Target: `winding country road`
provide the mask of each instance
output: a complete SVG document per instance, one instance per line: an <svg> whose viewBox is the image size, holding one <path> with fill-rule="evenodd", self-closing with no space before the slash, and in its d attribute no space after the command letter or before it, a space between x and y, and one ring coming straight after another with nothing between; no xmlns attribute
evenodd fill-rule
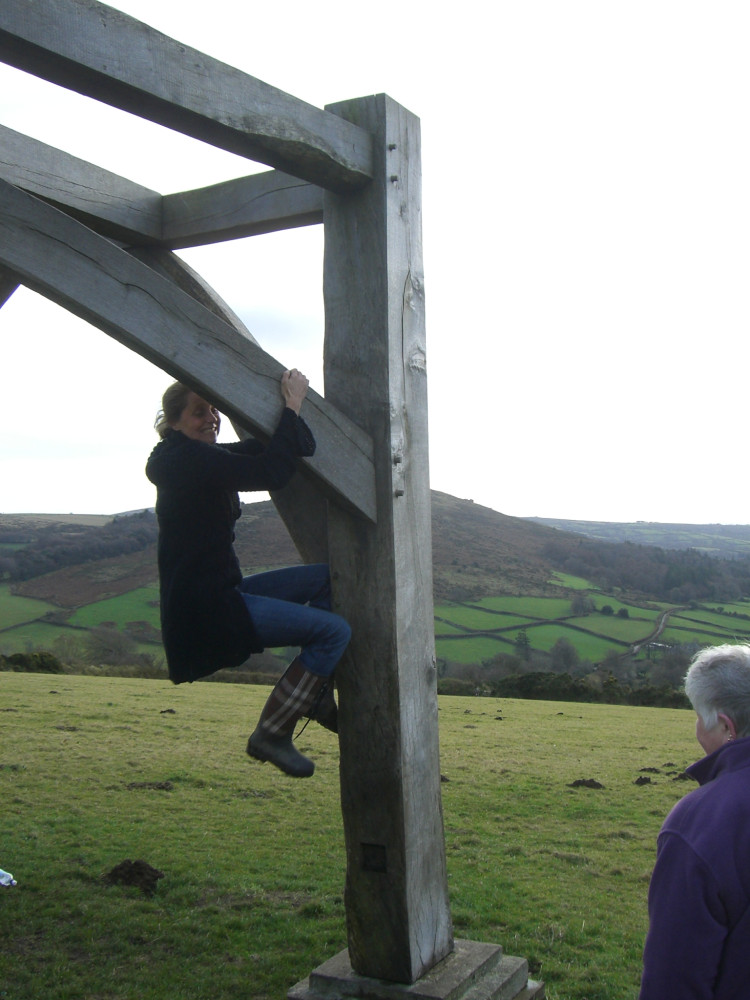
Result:
<svg viewBox="0 0 750 1000"><path fill-rule="evenodd" d="M640 651L643 646L655 641L662 633L665 629L668 623L671 614L684 609L682 608L672 608L663 612L660 616L655 630L647 637L631 647L630 654L635 655Z"/></svg>

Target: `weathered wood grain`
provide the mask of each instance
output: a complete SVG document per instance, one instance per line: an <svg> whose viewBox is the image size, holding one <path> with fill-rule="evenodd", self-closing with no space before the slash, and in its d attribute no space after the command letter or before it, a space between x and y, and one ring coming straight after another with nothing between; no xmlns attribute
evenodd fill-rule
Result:
<svg viewBox="0 0 750 1000"><path fill-rule="evenodd" d="M355 125L293 97L241 71L182 44L135 19L94 0L4 0L0 7L0 60L62 86L232 152L263 163L332 190L353 190L367 183L371 175L372 147L370 134Z"/></svg>
<svg viewBox="0 0 750 1000"><path fill-rule="evenodd" d="M374 182L368 189L343 197L327 193L324 205L325 255L324 292L326 319L325 372L327 397L373 436L378 514L377 525L358 522L332 502L329 512L329 546L337 609L352 623L353 640L337 673L340 696L341 786L347 853L346 898L349 954L354 971L365 976L405 983L416 981L452 950L440 789L433 619L423 277L422 272L420 145L418 120L383 95L335 106L336 113L355 119L374 134L380 151Z"/></svg>
<svg viewBox="0 0 750 1000"><path fill-rule="evenodd" d="M303 561L307 563L328 562L327 527L327 500L309 470L304 465L284 489L272 492L271 497ZM135 257L172 282L234 328L241 335L257 345L255 338L240 318L203 278L176 255L163 249L141 248L128 251ZM242 440L248 436L247 430L235 423L233 428ZM208 391L213 394L220 388L211 386Z"/></svg>
<svg viewBox="0 0 750 1000"><path fill-rule="evenodd" d="M0 125L0 178L54 204L101 233L124 241L155 243L161 238L161 210L162 198L160 194L54 147Z"/></svg>
<svg viewBox="0 0 750 1000"><path fill-rule="evenodd" d="M125 243L156 245L177 249L320 223L323 217L323 192L321 188L278 171L266 171L198 189L165 196L63 151L0 125L0 177L17 186L50 202L96 231Z"/></svg>
<svg viewBox="0 0 750 1000"><path fill-rule="evenodd" d="M272 171L252 175L202 188L164 196L163 202L162 243L174 249L203 245L220 241L322 223L323 219L323 192L321 188L279 171Z"/></svg>
<svg viewBox="0 0 750 1000"><path fill-rule="evenodd" d="M178 288L186 293L224 322L229 324L244 339L259 347L258 342L238 315L194 269L178 256L169 250L159 247L130 247L126 250L131 256L145 264L153 271L171 282Z"/></svg>
<svg viewBox="0 0 750 1000"><path fill-rule="evenodd" d="M216 402L222 411L248 431L262 437L273 432L281 407L278 383L284 367L264 351L175 284L112 243L56 209L0 180L0 264L15 272L23 283L73 312ZM306 416L319 442L318 454L306 462L321 488L370 519L376 516L370 436L313 391L306 400Z"/></svg>
<svg viewBox="0 0 750 1000"><path fill-rule="evenodd" d="M329 502L323 492L317 488L307 469L303 468L283 490L272 492L271 498L285 525L304 563L329 563L328 536L328 510Z"/></svg>

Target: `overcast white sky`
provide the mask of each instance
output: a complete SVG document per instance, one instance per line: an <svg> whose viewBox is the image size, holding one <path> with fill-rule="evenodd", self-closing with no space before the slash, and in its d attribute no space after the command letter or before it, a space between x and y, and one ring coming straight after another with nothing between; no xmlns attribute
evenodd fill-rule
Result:
<svg viewBox="0 0 750 1000"><path fill-rule="evenodd" d="M525 0L439 5L412 0L372 7L341 0L244 5L232 0L121 0L113 5L176 38L317 106L383 91L421 117L432 487L510 514L610 520L748 523L746 437L750 135L750 8L744 0ZM115 342L23 288L0 311L3 409L0 510L111 513L153 505L155 495L142 470L154 442L153 417L170 378ZM0 65L0 121L166 194L261 169ZM306 371L322 393L322 230L318 226L184 253L280 362Z"/></svg>

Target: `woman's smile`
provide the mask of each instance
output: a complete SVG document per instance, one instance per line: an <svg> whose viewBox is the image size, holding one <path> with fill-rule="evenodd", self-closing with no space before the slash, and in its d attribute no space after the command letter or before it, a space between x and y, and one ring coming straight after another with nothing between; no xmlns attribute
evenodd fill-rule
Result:
<svg viewBox="0 0 750 1000"><path fill-rule="evenodd" d="M217 440L221 419L218 410L195 393L191 392L188 397L188 401L181 413L178 421L171 425L173 430L181 431L188 438L214 444Z"/></svg>

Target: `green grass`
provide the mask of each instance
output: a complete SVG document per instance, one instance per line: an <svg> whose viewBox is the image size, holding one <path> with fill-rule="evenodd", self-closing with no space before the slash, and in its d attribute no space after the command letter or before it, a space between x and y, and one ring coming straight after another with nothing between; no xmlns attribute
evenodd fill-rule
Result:
<svg viewBox="0 0 750 1000"><path fill-rule="evenodd" d="M655 837L664 814L686 789L683 783L674 784L666 771L682 770L695 754L689 713L549 703L502 702L499 722L494 700L466 702L474 709L460 719L461 699L441 699L441 743L445 776L444 800L449 861L474 855L481 874L467 890L454 895L454 918L465 936L482 936L505 943L508 951L526 955L547 981L550 998L618 998L636 995L642 941L645 930L645 899ZM653 785L634 786L641 767L658 767ZM578 778L594 778L606 787L600 790L567 787Z"/></svg>
<svg viewBox="0 0 750 1000"><path fill-rule="evenodd" d="M436 619L435 626L436 634L445 635L455 635L462 636L466 634L466 630L442 620L438 621Z"/></svg>
<svg viewBox="0 0 750 1000"><path fill-rule="evenodd" d="M120 596L102 600L77 609L69 618L70 624L91 628L106 622L113 622L119 627L124 627L127 623L137 621L146 621L156 628L160 628L159 613L159 588L155 586L138 588Z"/></svg>
<svg viewBox="0 0 750 1000"><path fill-rule="evenodd" d="M478 607L457 605L443 605L435 609L436 616L450 623L472 630L493 630L524 627L536 619L534 615L518 615L506 613L500 614L482 609ZM442 621L436 623L436 628L442 626Z"/></svg>
<svg viewBox="0 0 750 1000"><path fill-rule="evenodd" d="M466 637L465 639L451 640L436 638L436 656L461 664L478 664L495 656L500 652L513 652L513 634L502 639L496 639L481 637Z"/></svg>
<svg viewBox="0 0 750 1000"><path fill-rule="evenodd" d="M621 601L611 596L596 592L591 595L594 600L596 608L600 611L602 607L609 605L615 613L625 608L631 618L651 622L655 625L661 612L674 606L673 605L650 602L646 608Z"/></svg>
<svg viewBox="0 0 750 1000"><path fill-rule="evenodd" d="M718 611L720 607L723 608L724 613L729 614L736 613L739 615L750 615L750 599L746 599L731 603L717 605L715 609ZM706 606L710 606L707 601Z"/></svg>
<svg viewBox="0 0 750 1000"><path fill-rule="evenodd" d="M9 631L0 632L0 653L7 655L18 652L24 652L32 650L51 650L55 641L65 630L58 626L41 622L29 622Z"/></svg>
<svg viewBox="0 0 750 1000"><path fill-rule="evenodd" d="M517 632L525 628L533 649L548 652L561 637L573 644L582 659L600 663L611 651L626 652L623 643L632 644L648 637L655 627L661 608L640 608L596 592L594 596L598 607L609 604L614 613L605 616L600 610L576 617L571 616L571 601L562 598L492 597L470 604L446 604L435 607L436 649L440 657L459 663L479 663L502 652L512 651ZM463 629L472 632L506 630L496 639L467 634L463 639L446 639L448 635L460 634ZM629 611L629 618L621 618L615 613L624 607Z"/></svg>
<svg viewBox="0 0 750 1000"><path fill-rule="evenodd" d="M343 908L339 878L344 861L336 796L320 792L337 786L335 743L324 731L309 729L319 771L317 783L295 783L269 768L254 765L243 752L248 726L258 713L267 690L207 685L176 689L166 683L0 674L1 705L14 710L0 716L0 773L4 787L4 833L0 865L14 872L19 888L3 898L4 942L12 935L18 949L12 979L3 982L7 998L178 997L192 998L248 996L249 983L261 984L253 996L281 996L318 961L318 948L341 948ZM103 886L99 877L124 858L142 858L166 873L154 900L145 900L136 890Z"/></svg>
<svg viewBox="0 0 750 1000"><path fill-rule="evenodd" d="M318 762L314 778L297 782L244 756L244 742L268 689L205 684L173 688L167 682L0 673L0 781L4 816L0 865L15 874L19 886L1 891L2 1000L220 1000L280 998L315 967L346 946L344 899L345 854L339 802L337 741L311 725L299 744ZM456 936L500 943L508 953L529 958L533 974L546 979L548 1000L616 1000L636 996L646 918L646 894L658 829L669 808L692 786L671 779L699 754L690 712L542 702L441 697L440 702L441 770L450 898ZM152 899L131 888L104 885L101 876L125 858L144 860L165 873ZM568 787L580 778L595 778L606 787L599 790ZM652 784L635 786L642 767L657 767Z"/></svg>
<svg viewBox="0 0 750 1000"><path fill-rule="evenodd" d="M527 633L532 649L549 652L558 640L563 638L574 644L581 658L590 660L594 662L603 660L613 649L621 653L626 652L626 647L615 644L609 639L571 630L563 625L550 624L529 629Z"/></svg>
<svg viewBox="0 0 750 1000"><path fill-rule="evenodd" d="M498 611L509 612L526 617L549 619L567 616L571 614L571 599L527 596L499 596L497 597L486 597L472 603L476 606Z"/></svg>
<svg viewBox="0 0 750 1000"><path fill-rule="evenodd" d="M612 639L633 643L648 637L654 631L656 621L645 618L621 618L615 615L603 615L599 613L593 613L587 616L575 619L574 623L586 629Z"/></svg>
<svg viewBox="0 0 750 1000"><path fill-rule="evenodd" d="M685 624L684 627L675 624L675 626L666 628L657 641L669 644L681 644L694 643L698 645L714 645L734 641L734 636L719 630ZM742 637L741 641L745 641L746 637Z"/></svg>
<svg viewBox="0 0 750 1000"><path fill-rule="evenodd" d="M27 622L59 609L53 605L43 601L11 594L9 584L0 584L0 604L2 611L0 622L0 630Z"/></svg>
<svg viewBox="0 0 750 1000"><path fill-rule="evenodd" d="M594 662L603 660L613 649L624 652L624 647L615 645L610 639L595 636L575 631L560 624L538 625L526 630L532 649L548 652L561 637L573 643L581 658ZM442 626L436 636L436 652L439 657L458 663L470 664L482 662L495 656L500 652L511 653L515 651L514 641L518 632L511 632L498 639L475 637L469 637L453 640L441 639Z"/></svg>
<svg viewBox="0 0 750 1000"><path fill-rule="evenodd" d="M727 641L747 641L750 637L750 620L698 609L694 610L690 609L678 614L670 615L670 622L676 625L688 627L706 628L727 636Z"/></svg>
<svg viewBox="0 0 750 1000"><path fill-rule="evenodd" d="M589 589L597 609L609 604L615 614L604 616L599 611L571 618L571 597L497 596L484 598L475 602L442 604L435 607L436 648L439 657L459 663L478 665L502 652L512 651L517 632L527 627L532 648L547 653L558 639L564 638L573 644L581 658L596 663L603 661L611 651L624 652L623 643L634 643L647 637L655 625L660 612L670 606L655 603L644 609L591 589L584 579L557 572L554 582L571 590ZM70 631L59 625L34 621L49 611L59 610L50 604L12 595L7 584L0 586L0 651L7 654L35 649L52 649L59 636L71 637ZM669 643L740 641L750 637L750 618L740 617L750 614L750 602L740 601L718 608L685 611L672 616L671 626L659 639ZM90 604L75 611L69 617L70 624L89 629L106 622L124 630L130 622L146 621L155 629L159 629L158 588L153 585ZM531 627L531 622L551 622L565 618L568 625L578 625L586 631L580 632L562 623ZM496 639L473 633L502 631ZM155 646L140 643L139 650L153 653ZM621 619L616 613L626 608L630 617Z"/></svg>

